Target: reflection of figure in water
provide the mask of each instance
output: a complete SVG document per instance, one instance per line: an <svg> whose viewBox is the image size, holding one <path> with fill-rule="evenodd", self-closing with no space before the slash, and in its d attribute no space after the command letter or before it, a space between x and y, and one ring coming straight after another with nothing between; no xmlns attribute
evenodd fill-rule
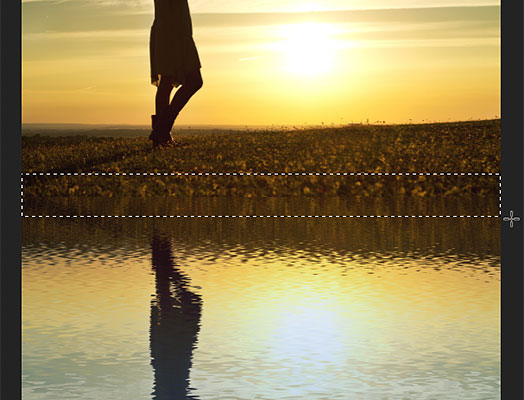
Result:
<svg viewBox="0 0 524 400"><path fill-rule="evenodd" d="M201 88L203 83L200 71L201 66L198 54L192 35L192 24L187 0L154 0L155 16L150 35L150 51L151 81L153 85L158 86L155 100L156 106L156 115L152 115L152 132L150 136L154 147L170 145L174 143L170 134L174 122L179 113L193 95ZM169 100L173 87L177 87L183 85L176 91L171 103Z"/></svg>
<svg viewBox="0 0 524 400"><path fill-rule="evenodd" d="M156 295L151 306L151 320L150 339L152 363L155 380L153 399L161 400L174 399L193 399L188 393L189 387L189 373L192 361L192 353L197 341L202 304L201 297L187 289L188 279L174 264L169 239L154 233L152 243L152 264L155 275L156 289Z"/></svg>

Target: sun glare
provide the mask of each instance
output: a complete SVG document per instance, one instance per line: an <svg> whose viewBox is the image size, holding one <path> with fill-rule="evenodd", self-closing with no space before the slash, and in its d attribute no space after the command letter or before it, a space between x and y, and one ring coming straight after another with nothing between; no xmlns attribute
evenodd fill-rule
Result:
<svg viewBox="0 0 524 400"><path fill-rule="evenodd" d="M315 76L327 73L331 71L335 63L336 53L338 46L337 41L334 37L336 32L334 27L329 24L307 22L305 23L287 25L283 26L280 33L283 40L276 44L276 48L283 54L286 61L285 68L289 73L305 76Z"/></svg>

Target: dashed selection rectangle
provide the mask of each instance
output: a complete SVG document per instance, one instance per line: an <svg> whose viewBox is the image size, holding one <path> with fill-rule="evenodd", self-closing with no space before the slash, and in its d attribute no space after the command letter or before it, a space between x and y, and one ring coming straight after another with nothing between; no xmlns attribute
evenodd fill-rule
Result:
<svg viewBox="0 0 524 400"><path fill-rule="evenodd" d="M492 218L500 216L500 198L494 189L486 195L452 195L440 196L423 194L415 195L372 196L352 195L337 196L321 195L271 196L178 196L168 195L146 196L135 195L131 196L88 196L82 195L54 196L24 196L22 210L23 216L92 217L261 217L354 217L359 218L394 217L485 217ZM130 179L138 179L125 177L124 184ZM375 177L375 184L380 181Z"/></svg>

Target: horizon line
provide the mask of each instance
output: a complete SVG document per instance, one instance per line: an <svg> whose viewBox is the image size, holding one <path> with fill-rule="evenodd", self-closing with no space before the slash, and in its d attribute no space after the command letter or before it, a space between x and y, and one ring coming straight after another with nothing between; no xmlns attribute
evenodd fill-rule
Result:
<svg viewBox="0 0 524 400"><path fill-rule="evenodd" d="M491 118L477 118L450 120L421 120L401 122L390 122L383 120L367 121L336 123L324 123L310 124L306 123L298 124L280 124L276 123L270 124L199 124L180 124L172 129L178 128L191 129L191 127L280 127L291 127L295 126L306 127L321 127L359 125L411 125L434 124L459 123L491 121L501 120L501 116L495 116ZM150 128L150 124L109 123L86 123L64 122L28 122L20 124L23 129L24 125L54 126L105 127L120 127L124 128L129 127L141 127Z"/></svg>
<svg viewBox="0 0 524 400"><path fill-rule="evenodd" d="M302 14L323 13L327 13L344 11L348 12L371 11L386 11L391 10L395 11L400 10L427 9L463 8L478 8L501 7L500 1L499 3L488 4L470 5L435 5L431 6L393 7L383 8L385 7L367 8L355 8L351 9L341 8L336 8L328 10L293 11L270 11L248 12L191 12L191 15L214 15L231 14L235 15L250 14Z"/></svg>

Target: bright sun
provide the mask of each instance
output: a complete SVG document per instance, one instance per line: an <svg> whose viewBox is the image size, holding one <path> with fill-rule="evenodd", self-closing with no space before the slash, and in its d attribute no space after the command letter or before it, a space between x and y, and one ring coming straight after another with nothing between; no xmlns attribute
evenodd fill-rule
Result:
<svg viewBox="0 0 524 400"><path fill-rule="evenodd" d="M312 22L288 25L283 26L280 33L283 40L277 43L276 47L283 53L287 61L285 69L290 73L305 76L314 76L324 74L331 71L334 65L337 48L337 40L334 39L335 30L332 25Z"/></svg>

